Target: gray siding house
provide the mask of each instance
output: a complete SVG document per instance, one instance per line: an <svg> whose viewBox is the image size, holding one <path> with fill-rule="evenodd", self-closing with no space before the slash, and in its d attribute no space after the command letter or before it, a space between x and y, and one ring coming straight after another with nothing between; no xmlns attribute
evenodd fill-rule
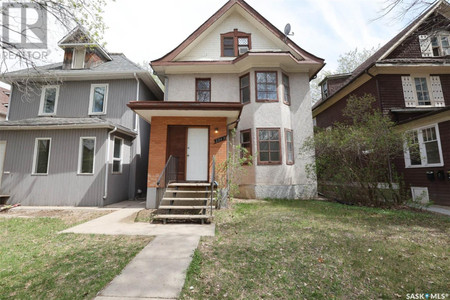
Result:
<svg viewBox="0 0 450 300"><path fill-rule="evenodd" d="M102 206L133 198L139 193L146 191L147 179L148 149L150 129L148 124L140 119L125 105L132 100L143 101L155 101L163 99L163 92L149 72L137 66L122 54L108 53L100 45L90 40L82 28L76 28L57 44L65 51L64 62L31 69L22 70L5 74L2 80L10 84L12 88L7 120L0 123L0 195L9 195L8 203L28 205L81 206Z"/></svg>

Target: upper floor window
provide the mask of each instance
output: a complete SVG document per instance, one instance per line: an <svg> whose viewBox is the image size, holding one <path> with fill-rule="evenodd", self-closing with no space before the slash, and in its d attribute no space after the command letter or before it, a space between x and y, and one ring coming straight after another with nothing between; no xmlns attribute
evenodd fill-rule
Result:
<svg viewBox="0 0 450 300"><path fill-rule="evenodd" d="M55 115L56 113L57 104L59 96L59 86L55 85L48 85L50 86L46 86L42 87L41 99L40 102L39 115Z"/></svg>
<svg viewBox="0 0 450 300"><path fill-rule="evenodd" d="M211 79L207 78L209 79L196 79L196 101L199 102L211 102Z"/></svg>
<svg viewBox="0 0 450 300"><path fill-rule="evenodd" d="M444 31L439 32L428 35L419 35L419 39L421 51L423 57L430 57L445 56L450 55L450 32Z"/></svg>
<svg viewBox="0 0 450 300"><path fill-rule="evenodd" d="M406 107L428 106L443 107L445 106L445 103L441 84L439 76L417 75L410 76L401 76L402 82L405 104Z"/></svg>
<svg viewBox="0 0 450 300"><path fill-rule="evenodd" d="M240 99L241 103L245 104L250 102L250 76L251 75L247 74L241 77L240 78Z"/></svg>
<svg viewBox="0 0 450 300"><path fill-rule="evenodd" d="M328 84L326 80L322 85L322 99L326 99L328 96Z"/></svg>
<svg viewBox="0 0 450 300"><path fill-rule="evenodd" d="M281 164L281 154L280 131L279 127L272 129L257 129L258 147L258 164Z"/></svg>
<svg viewBox="0 0 450 300"><path fill-rule="evenodd" d="M33 164L33 169L32 174L43 175L47 175L48 173L49 162L50 154L51 138L36 138L35 140L35 144Z"/></svg>
<svg viewBox="0 0 450 300"><path fill-rule="evenodd" d="M236 29L232 32L221 34L221 57L236 57L243 54L247 52L251 49L251 34L240 32Z"/></svg>
<svg viewBox="0 0 450 300"><path fill-rule="evenodd" d="M72 64L72 69L82 69L84 68L86 53L86 48L82 47L83 48L75 48L73 49Z"/></svg>
<svg viewBox="0 0 450 300"><path fill-rule="evenodd" d="M278 97L277 88L278 84L277 79L277 72L255 72L256 76L256 86L257 88L256 101L278 101Z"/></svg>
<svg viewBox="0 0 450 300"><path fill-rule="evenodd" d="M108 95L108 89L109 85L107 84L92 84L91 87L90 95L89 114L92 115L97 115L106 114L106 107Z"/></svg>
<svg viewBox="0 0 450 300"><path fill-rule="evenodd" d="M283 90L284 94L284 98L283 102L288 105L290 105L290 88L289 77L285 74L283 72L282 76Z"/></svg>
<svg viewBox="0 0 450 300"><path fill-rule="evenodd" d="M442 152L440 139L438 125L433 126L410 131L408 135L409 141L408 147L405 147L405 163L406 167L426 167L441 166L443 163Z"/></svg>

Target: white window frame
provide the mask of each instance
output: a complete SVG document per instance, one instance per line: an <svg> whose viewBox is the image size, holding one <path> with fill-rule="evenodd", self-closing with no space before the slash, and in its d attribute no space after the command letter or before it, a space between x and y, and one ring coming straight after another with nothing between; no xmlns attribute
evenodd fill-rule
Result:
<svg viewBox="0 0 450 300"><path fill-rule="evenodd" d="M105 83L103 84L91 84L90 96L89 105L89 115L105 115L107 110L107 106L109 90L109 84ZM103 111L101 112L93 112L94 96L94 92L96 87L105 87L106 89L104 99L103 107Z"/></svg>
<svg viewBox="0 0 450 300"><path fill-rule="evenodd" d="M31 173L32 175L41 176L47 176L48 174L51 156L51 152L52 138L48 137L43 137L39 138L35 138L35 142L33 158L32 172ZM37 173L36 170L37 159L38 149L38 142L41 140L49 140L49 151L47 164L47 168L46 173Z"/></svg>
<svg viewBox="0 0 450 300"><path fill-rule="evenodd" d="M94 175L95 173L95 160L96 154L95 156L96 146L96 137L89 136L91 137L80 137L79 144L78 163L78 167L77 174L80 175ZM92 173L82 173L82 160L83 148L82 150L83 144L83 140L85 139L93 139L94 141L94 150L93 162Z"/></svg>
<svg viewBox="0 0 450 300"><path fill-rule="evenodd" d="M57 107L58 106L59 92L60 86L58 85L44 85L46 86L42 86L41 93L40 103L39 112L39 116L52 116L56 115ZM56 92L54 109L53 113L45 113L44 110L45 99L46 89L56 88Z"/></svg>
<svg viewBox="0 0 450 300"><path fill-rule="evenodd" d="M72 54L72 66L71 64L72 69L83 69L85 65L86 53L86 48L74 48ZM81 66L77 66L76 63L78 63L78 60L76 60L77 54L80 53L80 55L82 58ZM81 50L81 54L80 52Z"/></svg>
<svg viewBox="0 0 450 300"><path fill-rule="evenodd" d="M415 103L416 103L416 107L434 107L435 105L434 99L433 98L431 82L430 77L429 75L421 74L411 74L411 79L413 87ZM415 79L419 79L420 78L425 78L430 101L431 104L429 105L420 105L419 103L416 86L415 81Z"/></svg>
<svg viewBox="0 0 450 300"><path fill-rule="evenodd" d="M421 160L421 165L412 165L408 146L405 142L404 148L404 152L405 168L413 168L436 167L440 167L444 166L444 163L442 149L438 124L434 124L426 126L409 130L411 132L416 130L418 138ZM422 130L430 128L435 128L436 136L437 141L440 160L440 163L428 164L428 157L427 159L425 144L423 138Z"/></svg>
<svg viewBox="0 0 450 300"><path fill-rule="evenodd" d="M119 137L115 136L113 140L112 162L112 166L111 168L112 174L122 174L123 168L123 161L124 143L124 139ZM115 149L114 150L116 138L118 140L120 140L120 157L118 158L114 157ZM120 163L120 170L117 172L114 171L114 161L119 161Z"/></svg>
<svg viewBox="0 0 450 300"><path fill-rule="evenodd" d="M430 40L432 56L434 57L438 57L450 55L450 53L446 54L444 52L444 48L442 45L442 38L445 37L448 39L448 40L450 44L450 32L444 31L442 31L430 36ZM433 49L432 39L435 38L437 39L439 55L435 56L433 51L434 47Z"/></svg>

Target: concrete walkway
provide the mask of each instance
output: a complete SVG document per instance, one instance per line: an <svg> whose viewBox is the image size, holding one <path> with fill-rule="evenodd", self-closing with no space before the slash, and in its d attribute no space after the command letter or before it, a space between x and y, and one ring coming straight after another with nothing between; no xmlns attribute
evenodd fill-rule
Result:
<svg viewBox="0 0 450 300"><path fill-rule="evenodd" d="M193 254L198 245L201 236L215 236L215 224L206 225L186 224L173 224L169 225L141 223L134 223L135 216L142 209L136 208L125 208L65 230L59 233L96 234L119 235L133 235L156 236L122 271L120 275L113 279L97 296L95 300L142 299L177 299L184 284L187 269L192 259Z"/></svg>
<svg viewBox="0 0 450 300"><path fill-rule="evenodd" d="M424 210L441 214L445 215L450 216L450 207L446 206L443 206L433 205L429 207L425 207Z"/></svg>

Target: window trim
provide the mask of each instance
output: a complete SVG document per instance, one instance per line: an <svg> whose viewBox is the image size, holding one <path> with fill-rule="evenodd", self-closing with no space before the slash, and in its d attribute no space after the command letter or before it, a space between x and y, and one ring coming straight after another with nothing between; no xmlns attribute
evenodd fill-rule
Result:
<svg viewBox="0 0 450 300"><path fill-rule="evenodd" d="M221 46L221 57L237 57L241 55L239 55L238 42L238 38L248 38L248 44L249 52L252 48L251 33L249 33L241 32L236 29L233 30L233 31L221 34L220 36ZM225 56L224 53L224 38L230 38L232 37L233 39L234 52L234 56Z"/></svg>
<svg viewBox="0 0 450 300"><path fill-rule="evenodd" d="M212 83L211 78L196 78L195 83L195 96L196 102L201 102L198 98L198 92L201 91L209 91L209 101L207 102L202 102L204 103L208 103L212 102ZM198 82L200 81L209 81L209 90L199 90L198 87Z"/></svg>
<svg viewBox="0 0 450 300"><path fill-rule="evenodd" d="M41 94L39 110L39 116L54 116L56 115L59 97L59 93L60 87L59 85L44 85L41 90ZM44 110L45 95L45 91L51 88L56 88L56 92L55 99L54 109L53 113L45 113Z"/></svg>
<svg viewBox="0 0 450 300"><path fill-rule="evenodd" d="M123 172L123 161L124 143L124 139L116 136L114 136L113 142L112 161L111 173L116 175L124 173ZM114 148L116 139L121 141L120 146L120 157L118 158L114 157L115 150ZM120 163L120 170L119 172L115 172L114 169L114 161L119 161Z"/></svg>
<svg viewBox="0 0 450 300"><path fill-rule="evenodd" d="M274 103L275 102L279 102L278 84L278 71L255 71L255 101L263 103L264 102L270 102ZM276 75L276 83L275 81L276 89L276 98L275 100L265 99L259 99L258 96L258 89L257 74L260 73L275 73Z"/></svg>
<svg viewBox="0 0 450 300"><path fill-rule="evenodd" d="M283 158L282 155L282 147L281 128L277 127L275 128L256 128L257 141L258 153L258 157L257 162L258 160L258 165L282 165ZM269 161L262 161L260 160L260 156L261 152L260 147L259 132L262 130L278 130L279 134L279 156L279 161L275 162L270 161L270 144L269 147Z"/></svg>
<svg viewBox="0 0 450 300"><path fill-rule="evenodd" d="M445 36L450 44L450 32L444 31L440 31L433 35L430 35L430 40L429 40L431 47L432 58L433 57L444 57L450 55L450 52L449 54L445 54L444 52L444 48L442 45L442 38ZM433 47L432 40L434 38L436 38L438 43L437 49L438 48L439 55L434 55L434 51L433 50L437 47Z"/></svg>
<svg viewBox="0 0 450 300"><path fill-rule="evenodd" d="M240 103L246 105L250 103L251 103L251 78L250 73L247 73L239 77L239 85L240 99ZM248 75L248 83L249 97L249 101L244 103L243 101L242 94L243 87L242 86L242 81L241 83L242 78L247 77Z"/></svg>
<svg viewBox="0 0 450 300"><path fill-rule="evenodd" d="M109 90L109 84L107 83L99 83L97 84L91 84L90 96L89 103L89 110L88 114L91 115L106 115L107 111L107 107ZM96 87L106 87L106 91L105 93L103 107L103 111L101 112L93 112L94 96L94 92Z"/></svg>
<svg viewBox="0 0 450 300"><path fill-rule="evenodd" d="M294 130L285 128L285 143L286 161L286 165L294 165L295 163L295 157L294 140L294 136L293 131ZM287 135L288 132L290 132L292 136L292 142L291 140L292 146L292 161L288 160L289 159L289 155L288 151L289 151Z"/></svg>
<svg viewBox="0 0 450 300"><path fill-rule="evenodd" d="M49 168L51 155L51 150L52 138L50 137L42 137L38 138L35 138L35 143L33 157L33 162L31 175L38 176L47 176L49 172ZM38 141L40 141L41 140L48 140L49 142L49 152L47 160L47 168L46 173L37 173L36 170L37 157L38 145Z"/></svg>
<svg viewBox="0 0 450 300"><path fill-rule="evenodd" d="M81 48L78 48L77 50L76 46L74 49L73 47L72 56L71 69L79 70L85 68L86 52L87 52L85 47ZM78 51L82 51L83 52L79 55L84 59L82 59L82 63L81 67L79 67L75 66L76 60L76 55Z"/></svg>
<svg viewBox="0 0 450 300"><path fill-rule="evenodd" d="M429 125L411 129L406 132L411 132L416 131L418 135L419 147L421 159L421 165L412 165L410 155L409 149L407 146L406 141L404 147L404 156L405 168L409 169L420 168L436 167L440 167L444 166L444 164L442 148L439 129L439 124L433 124ZM428 129L430 128L435 128L436 136L436 140L438 145L438 149L439 153L440 163L428 164L428 158L426 155L425 142L424 144L422 130ZM425 165L423 162L424 157L427 163Z"/></svg>
<svg viewBox="0 0 450 300"><path fill-rule="evenodd" d="M91 176L95 174L95 160L96 154L95 156L96 146L96 137L88 136L84 136L79 138L79 145L78 162L77 175L87 176ZM82 145L83 147L82 141L85 139L93 139L94 141L94 149L92 173L82 173Z"/></svg>
<svg viewBox="0 0 450 300"><path fill-rule="evenodd" d="M253 146L252 133L252 129L250 128L248 129L242 130L240 131L239 140L241 148L248 148L241 146L243 145L242 140L242 134L245 133L249 133L249 142L245 144L249 144L248 155L251 156L253 155ZM249 162L247 161L243 164L248 164Z"/></svg>
<svg viewBox="0 0 450 300"><path fill-rule="evenodd" d="M281 80L283 88L283 103L289 106L291 105L291 101L290 86L290 79L288 75L283 72L282 73L282 80ZM286 87L284 83L284 77L286 77L288 81L287 91L288 101L286 101Z"/></svg>
<svg viewBox="0 0 450 300"><path fill-rule="evenodd" d="M411 77L413 92L414 90L414 98L416 106L417 107L434 107L435 103L431 87L432 87L430 77L429 75L421 74L411 74L410 77ZM419 102L415 81L415 79L419 79L421 78L425 78L430 101L430 105L423 105L419 104Z"/></svg>

